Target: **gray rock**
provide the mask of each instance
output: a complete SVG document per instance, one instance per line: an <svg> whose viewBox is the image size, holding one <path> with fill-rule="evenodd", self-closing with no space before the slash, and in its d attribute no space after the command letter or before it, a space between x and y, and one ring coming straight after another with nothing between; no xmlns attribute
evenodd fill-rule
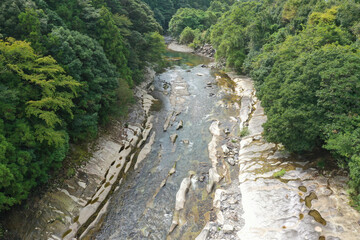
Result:
<svg viewBox="0 0 360 240"><path fill-rule="evenodd" d="M222 145L221 147L224 153L224 154L228 154L230 152L229 148L225 145Z"/></svg>
<svg viewBox="0 0 360 240"><path fill-rule="evenodd" d="M227 161L231 166L234 166L235 164L235 160L232 158L228 158Z"/></svg>
<svg viewBox="0 0 360 240"><path fill-rule="evenodd" d="M174 134L170 136L170 139L172 143L175 143L178 136L177 134Z"/></svg>
<svg viewBox="0 0 360 240"><path fill-rule="evenodd" d="M229 234L233 232L234 231L234 227L232 225L226 224L222 227L224 228L222 229L225 234Z"/></svg>
<svg viewBox="0 0 360 240"><path fill-rule="evenodd" d="M174 113L175 112L171 112L168 116L166 120L165 121L163 129L165 133L166 130L167 131L168 128L170 124L171 119Z"/></svg>
<svg viewBox="0 0 360 240"><path fill-rule="evenodd" d="M184 121L180 120L176 128L176 130L178 130L182 128L183 128L183 122Z"/></svg>

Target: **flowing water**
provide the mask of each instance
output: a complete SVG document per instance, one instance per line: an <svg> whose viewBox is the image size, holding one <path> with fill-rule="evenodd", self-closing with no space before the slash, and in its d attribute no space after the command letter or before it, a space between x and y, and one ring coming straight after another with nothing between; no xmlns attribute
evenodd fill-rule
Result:
<svg viewBox="0 0 360 240"><path fill-rule="evenodd" d="M209 127L214 119L223 120L223 128L235 128L239 125L235 122L227 123L230 116L236 116L239 112L235 109L227 109L215 103L226 98L230 102L231 96L224 94L219 94L219 88L214 80L216 72L201 65L210 63L209 59L186 53L168 52L168 59L172 66L155 78L155 90L153 94L155 98L159 99L158 106L153 107L154 123L155 140L147 157L143 160L138 169L129 173L120 188L114 194L110 203L108 215L101 230L97 235L95 239L164 239L168 238L179 239L195 239L210 217L210 213L212 202L212 195L207 193L206 188L208 172L211 167L208 150L208 145L212 137ZM169 236L169 230L171 225L174 212L176 194L183 179L190 175L194 175L191 179L192 184L187 196L185 210L181 215L179 225ZM170 126L164 132L164 123L170 118ZM178 136L175 143L170 140L170 136L176 133ZM183 128L176 130L179 121L183 121ZM176 172L170 175L170 170L175 166Z"/></svg>
<svg viewBox="0 0 360 240"><path fill-rule="evenodd" d="M202 65L210 63L208 59L186 53L169 52L167 56L170 66L155 78L153 96L158 99L152 108L153 122L152 137L148 141L146 158L140 156L134 170L129 172L120 186L114 193L110 202L107 216L94 239L194 239L198 240L213 239L242 239L246 240L289 239L329 239L360 239L359 213L348 205L348 196L345 189L347 177L334 170L329 171L316 169L316 163L328 162L328 155L321 153L314 156L292 156L283 151L281 145L266 142L262 136L262 125L266 120L266 116L254 89L252 80L243 76L229 77L225 74ZM214 182L216 190L212 191Z"/></svg>

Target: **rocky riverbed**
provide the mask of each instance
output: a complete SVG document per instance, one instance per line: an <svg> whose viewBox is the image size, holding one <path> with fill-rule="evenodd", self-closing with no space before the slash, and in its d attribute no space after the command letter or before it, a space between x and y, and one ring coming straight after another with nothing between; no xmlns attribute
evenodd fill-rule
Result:
<svg viewBox="0 0 360 240"><path fill-rule="evenodd" d="M282 146L266 142L262 135L263 130L262 124L266 122L266 116L259 100L257 99L252 80L246 77L233 75L232 80L235 84L234 93L241 98L241 105L239 117L242 136L238 144L234 144L230 141L223 147L221 155L223 159L229 159L229 151L238 152L235 168L239 169L237 179L216 189L213 205L217 216L215 221L209 221L201 233L196 239L248 239L255 240L278 239L311 239L315 240L322 239L332 240L337 239L350 240L360 239L360 214L349 205L349 197L346 191L346 183L348 179L344 173L336 170L321 173L313 166L312 162L318 160L313 156L292 156L283 150ZM319 159L329 156L318 156ZM233 165L232 159L228 164Z"/></svg>

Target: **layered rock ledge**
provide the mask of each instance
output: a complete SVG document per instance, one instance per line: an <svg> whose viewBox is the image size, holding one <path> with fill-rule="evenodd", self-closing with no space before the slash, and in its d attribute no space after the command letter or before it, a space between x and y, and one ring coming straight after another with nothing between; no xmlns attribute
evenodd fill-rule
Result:
<svg viewBox="0 0 360 240"><path fill-rule="evenodd" d="M12 231L17 233L20 238L25 240L40 239L83 239L90 235L99 227L104 215L107 211L108 204L113 192L122 181L122 178L131 167L137 167L146 156L150 149L154 139L154 132L151 136L153 118L149 113L152 103L155 99L149 94L149 87L155 76L155 72L148 68L146 79L141 85L136 87L135 94L139 103L129 115L129 124L124 125L119 122L115 123L110 134L105 134L96 140L95 147L88 162L77 170L75 176L69 179L65 180L62 186L47 192L37 200L31 208L27 210L22 209L13 211L9 217L8 228ZM150 135L150 141L146 143Z"/></svg>
<svg viewBox="0 0 360 240"><path fill-rule="evenodd" d="M216 190L213 205L217 220L208 223L195 240L216 239L242 239L246 240L289 239L295 240L312 239L342 239L350 240L360 239L359 213L349 205L349 197L346 191L347 177L340 173L329 176L320 174L318 170L311 167L310 159L299 159L291 156L283 150L281 145L266 142L262 135L263 131L262 124L266 122L266 116L260 102L256 97L256 93L251 79L245 77L233 76L232 80L236 83L235 90L236 94L241 97L241 105L239 117L240 129L246 132L246 136L242 136L240 143L236 146L239 152L237 164L239 172L237 181L232 181L230 185L224 184Z"/></svg>

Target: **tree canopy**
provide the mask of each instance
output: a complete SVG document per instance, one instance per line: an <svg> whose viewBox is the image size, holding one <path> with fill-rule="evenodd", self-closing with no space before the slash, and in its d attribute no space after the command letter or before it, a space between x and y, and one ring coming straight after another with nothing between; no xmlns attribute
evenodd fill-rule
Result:
<svg viewBox="0 0 360 240"><path fill-rule="evenodd" d="M0 212L26 199L31 190L38 185L47 181L51 172L55 172L61 165L68 152L69 144L87 140L96 137L99 125L108 121L112 116L123 114L127 105L132 99L132 87L142 81L144 67L161 64L165 45L161 35L162 29L149 6L139 0L71 0L67 1L45 0L5 0L0 3L0 156Z"/></svg>
<svg viewBox="0 0 360 240"><path fill-rule="evenodd" d="M1 110L0 129L1 152L0 157L0 199L0 210L17 203L26 198L32 187L36 186L38 182L44 182L48 179L47 172L51 169L59 167L67 152L69 138L66 129L65 117L72 119L74 115L72 109L74 105L73 100L76 96L81 84L65 73L64 69L51 57L45 57L35 54L29 43L9 38L7 41L0 40L0 86L1 96L0 106Z"/></svg>

